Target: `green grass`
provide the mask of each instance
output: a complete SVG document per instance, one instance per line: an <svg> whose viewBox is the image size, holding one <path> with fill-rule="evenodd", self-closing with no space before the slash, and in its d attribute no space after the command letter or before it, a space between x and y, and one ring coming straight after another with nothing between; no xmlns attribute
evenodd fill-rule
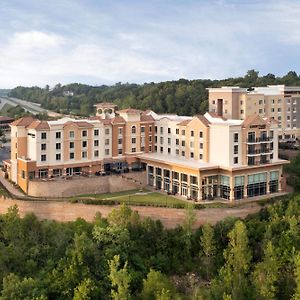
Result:
<svg viewBox="0 0 300 300"><path fill-rule="evenodd" d="M129 195L117 197L116 200L133 205L136 204L160 204L168 206L170 206L178 204L186 204L187 202L176 198L171 196L166 195L154 192L144 195Z"/></svg>
<svg viewBox="0 0 300 300"><path fill-rule="evenodd" d="M135 190L124 191L112 193L94 194L88 194L80 195L75 197L71 197L72 199L74 198L78 199L87 198L91 198L95 199L100 200L111 198L113 198L121 196L125 196L132 195L140 191L137 189L133 189ZM142 190L145 191L147 190Z"/></svg>

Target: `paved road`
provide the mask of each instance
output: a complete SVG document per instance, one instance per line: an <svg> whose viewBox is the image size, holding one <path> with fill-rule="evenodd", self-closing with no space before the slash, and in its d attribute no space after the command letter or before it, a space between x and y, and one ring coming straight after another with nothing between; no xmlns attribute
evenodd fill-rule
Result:
<svg viewBox="0 0 300 300"><path fill-rule="evenodd" d="M116 206L87 205L81 204L73 204L66 202L42 201L27 201L3 199L0 198L0 213L5 213L9 207L15 204L18 206L21 217L28 213L33 213L40 219L48 219L65 222L73 221L80 217L88 221L93 221L96 212L100 212L103 217L106 217ZM198 228L201 224L208 223L214 224L219 221L229 216L245 218L249 214L258 212L262 207L254 203L253 203L239 208L210 208L196 211L196 221L193 228ZM132 209L138 212L142 218L149 217L156 220L160 220L166 228L173 228L182 223L185 217L185 211L182 209L162 208L133 206Z"/></svg>
<svg viewBox="0 0 300 300"><path fill-rule="evenodd" d="M61 116L61 114L47 110L41 107L39 104L31 102L16 98L6 97L0 97L1 102L0 105L0 110L1 110L3 106L7 103L13 106L15 106L19 105L25 109L25 110L30 112L34 114L43 113L43 112L47 112L49 116L58 117L56 116Z"/></svg>

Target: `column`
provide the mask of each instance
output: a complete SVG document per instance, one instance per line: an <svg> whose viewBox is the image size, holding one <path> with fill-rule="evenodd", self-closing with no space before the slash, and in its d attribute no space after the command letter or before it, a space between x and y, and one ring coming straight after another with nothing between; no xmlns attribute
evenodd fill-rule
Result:
<svg viewBox="0 0 300 300"><path fill-rule="evenodd" d="M266 193L269 194L270 194L270 172L268 171L266 175Z"/></svg>
<svg viewBox="0 0 300 300"><path fill-rule="evenodd" d="M169 170L170 174L169 181L169 191L172 195L173 189L173 174L172 170Z"/></svg>
<svg viewBox="0 0 300 300"><path fill-rule="evenodd" d="M189 199L191 196L191 194L190 189L191 191L190 176L192 175L188 174L187 175L187 198Z"/></svg>
<svg viewBox="0 0 300 300"><path fill-rule="evenodd" d="M248 179L248 175L245 175L244 178L244 198L247 198L248 197L247 192Z"/></svg>
<svg viewBox="0 0 300 300"><path fill-rule="evenodd" d="M202 200L202 180L200 174L198 177L198 200Z"/></svg>
<svg viewBox="0 0 300 300"><path fill-rule="evenodd" d="M63 168L62 172L62 176L66 176L66 168Z"/></svg>
<svg viewBox="0 0 300 300"><path fill-rule="evenodd" d="M165 191L164 184L164 170L165 169L161 168L161 180L162 178L161 185L161 190Z"/></svg>
<svg viewBox="0 0 300 300"><path fill-rule="evenodd" d="M178 185L179 192L178 190L180 196L181 194L182 196L181 185L181 174L183 173L178 172L179 176L179 187Z"/></svg>
<svg viewBox="0 0 300 300"><path fill-rule="evenodd" d="M230 200L229 198L230 202L232 202L234 201L234 177L231 173L230 178Z"/></svg>
<svg viewBox="0 0 300 300"><path fill-rule="evenodd" d="M157 167L153 166L153 188L156 188L156 168Z"/></svg>

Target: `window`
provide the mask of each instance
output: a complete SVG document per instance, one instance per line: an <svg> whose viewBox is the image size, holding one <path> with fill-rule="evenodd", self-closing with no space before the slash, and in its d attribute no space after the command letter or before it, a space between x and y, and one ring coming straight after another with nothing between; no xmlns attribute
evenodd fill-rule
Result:
<svg viewBox="0 0 300 300"><path fill-rule="evenodd" d="M136 134L136 126L132 126L131 130L132 134Z"/></svg>
<svg viewBox="0 0 300 300"><path fill-rule="evenodd" d="M183 148L184 146L185 148L185 141L183 141L181 143Z"/></svg>
<svg viewBox="0 0 300 300"><path fill-rule="evenodd" d="M136 151L136 148L132 148L131 151L133 153L137 152Z"/></svg>
<svg viewBox="0 0 300 300"><path fill-rule="evenodd" d="M199 146L200 149L203 149L203 143L200 143Z"/></svg>
<svg viewBox="0 0 300 300"><path fill-rule="evenodd" d="M190 132L192 138L193 136L194 138L194 131L193 130Z"/></svg>
<svg viewBox="0 0 300 300"><path fill-rule="evenodd" d="M56 159L57 161L61 160L61 154L59 153L57 154L56 155Z"/></svg>
<svg viewBox="0 0 300 300"><path fill-rule="evenodd" d="M179 139L176 139L176 145L179 145Z"/></svg>
<svg viewBox="0 0 300 300"><path fill-rule="evenodd" d="M202 160L203 158L203 154L199 154L199 159Z"/></svg>
<svg viewBox="0 0 300 300"><path fill-rule="evenodd" d="M182 151L182 156L185 156L185 151Z"/></svg>
<svg viewBox="0 0 300 300"><path fill-rule="evenodd" d="M234 154L238 154L238 145L234 145Z"/></svg>
<svg viewBox="0 0 300 300"><path fill-rule="evenodd" d="M118 145L120 145L124 142L123 141L122 139L118 139Z"/></svg>
<svg viewBox="0 0 300 300"><path fill-rule="evenodd" d="M118 150L118 155L122 155L122 148L121 148L119 149Z"/></svg>
<svg viewBox="0 0 300 300"><path fill-rule="evenodd" d="M120 127L118 129L118 134L121 135L123 134L123 129L124 128Z"/></svg>
<svg viewBox="0 0 300 300"><path fill-rule="evenodd" d="M168 134L171 134L171 128L168 128Z"/></svg>
<svg viewBox="0 0 300 300"><path fill-rule="evenodd" d="M143 152L145 151L145 147L143 146L141 146L141 150L140 148L141 152Z"/></svg>
<svg viewBox="0 0 300 300"><path fill-rule="evenodd" d="M234 133L234 142L237 143L239 139L239 134L238 133Z"/></svg>
<svg viewBox="0 0 300 300"><path fill-rule="evenodd" d="M46 150L46 144L44 143L42 144L41 145L41 150L44 151Z"/></svg>
<svg viewBox="0 0 300 300"><path fill-rule="evenodd" d="M172 144L171 143L171 138L168 138L168 145Z"/></svg>
<svg viewBox="0 0 300 300"><path fill-rule="evenodd" d="M141 133L145 133L145 126L141 126Z"/></svg>
<svg viewBox="0 0 300 300"><path fill-rule="evenodd" d="M180 129L176 128L176 134L179 134L179 130Z"/></svg>
<svg viewBox="0 0 300 300"><path fill-rule="evenodd" d="M149 146L149 152L152 152L152 146Z"/></svg>
<svg viewBox="0 0 300 300"><path fill-rule="evenodd" d="M87 141L82 141L82 148L86 148L87 146Z"/></svg>
<svg viewBox="0 0 300 300"><path fill-rule="evenodd" d="M82 153L82 158L87 158L87 153L88 152L84 151Z"/></svg>
<svg viewBox="0 0 300 300"><path fill-rule="evenodd" d="M61 132L56 132L56 139L61 139Z"/></svg>
<svg viewBox="0 0 300 300"><path fill-rule="evenodd" d="M194 158L194 153L192 151L190 154L191 158Z"/></svg>
<svg viewBox="0 0 300 300"><path fill-rule="evenodd" d="M176 155L179 155L179 149L176 149Z"/></svg>
<svg viewBox="0 0 300 300"><path fill-rule="evenodd" d="M168 154L172 153L171 152L171 148L168 148Z"/></svg>
<svg viewBox="0 0 300 300"><path fill-rule="evenodd" d="M263 113L263 109L259 109L259 114L262 114Z"/></svg>
<svg viewBox="0 0 300 300"><path fill-rule="evenodd" d="M160 133L163 134L163 127L160 127Z"/></svg>
<svg viewBox="0 0 300 300"><path fill-rule="evenodd" d="M273 108L271 108L271 112L274 112L276 110Z"/></svg>
<svg viewBox="0 0 300 300"><path fill-rule="evenodd" d="M110 140L109 139L105 139L105 145L109 145L110 144Z"/></svg>
<svg viewBox="0 0 300 300"><path fill-rule="evenodd" d="M160 153L163 153L163 147L160 147Z"/></svg>
<svg viewBox="0 0 300 300"><path fill-rule="evenodd" d="M25 179L25 172L26 171L22 170L22 178Z"/></svg>
<svg viewBox="0 0 300 300"><path fill-rule="evenodd" d="M94 132L94 136L99 136L99 129L95 129Z"/></svg>
<svg viewBox="0 0 300 300"><path fill-rule="evenodd" d="M69 159L74 159L74 152L70 152L69 157L71 158Z"/></svg>
<svg viewBox="0 0 300 300"><path fill-rule="evenodd" d="M74 137L75 136L74 131L70 131L69 134L69 136L72 140Z"/></svg>
<svg viewBox="0 0 300 300"><path fill-rule="evenodd" d="M160 137L160 144L163 144L163 137Z"/></svg>
<svg viewBox="0 0 300 300"><path fill-rule="evenodd" d="M74 148L74 142L70 142L69 144L69 148L72 149Z"/></svg>
<svg viewBox="0 0 300 300"><path fill-rule="evenodd" d="M263 100L259 100L259 105L262 105L263 104Z"/></svg>
<svg viewBox="0 0 300 300"><path fill-rule="evenodd" d="M203 132L201 130L199 133L199 137L202 138L203 138Z"/></svg>
<svg viewBox="0 0 300 300"><path fill-rule="evenodd" d="M184 137L185 134L185 130L182 130L181 133Z"/></svg>
<svg viewBox="0 0 300 300"><path fill-rule="evenodd" d="M99 140L94 140L94 147L98 147L99 145Z"/></svg>
<svg viewBox="0 0 300 300"><path fill-rule="evenodd" d="M136 138L132 138L132 144L136 144Z"/></svg>
<svg viewBox="0 0 300 300"><path fill-rule="evenodd" d="M157 126L155 126L155 133L157 133Z"/></svg>
<svg viewBox="0 0 300 300"><path fill-rule="evenodd" d="M238 157L234 157L234 164L238 164Z"/></svg>
<svg viewBox="0 0 300 300"><path fill-rule="evenodd" d="M105 134L108 135L110 134L110 129L108 128L105 129Z"/></svg>
<svg viewBox="0 0 300 300"><path fill-rule="evenodd" d="M87 130L83 130L82 133L82 137L87 137Z"/></svg>
<svg viewBox="0 0 300 300"><path fill-rule="evenodd" d="M56 143L56 150L61 150L61 143Z"/></svg>
<svg viewBox="0 0 300 300"><path fill-rule="evenodd" d="M152 130L152 125L150 125L149 127L149 131L151 134Z"/></svg>
<svg viewBox="0 0 300 300"><path fill-rule="evenodd" d="M41 160L42 162L46 161L46 154L42 154L41 156Z"/></svg>
<svg viewBox="0 0 300 300"><path fill-rule="evenodd" d="M243 114L244 114L244 110L240 110L240 113Z"/></svg>
<svg viewBox="0 0 300 300"><path fill-rule="evenodd" d="M95 150L94 153L94 157L99 157L99 150Z"/></svg>
<svg viewBox="0 0 300 300"><path fill-rule="evenodd" d="M41 139L46 139L47 137L47 133L46 132L42 132L41 135Z"/></svg>
<svg viewBox="0 0 300 300"><path fill-rule="evenodd" d="M190 148L194 148L194 142L191 141L190 144Z"/></svg>
<svg viewBox="0 0 300 300"><path fill-rule="evenodd" d="M109 149L105 149L105 155L107 155L105 156L110 155L110 150Z"/></svg>
<svg viewBox="0 0 300 300"><path fill-rule="evenodd" d="M152 142L152 136L149 136L149 142Z"/></svg>

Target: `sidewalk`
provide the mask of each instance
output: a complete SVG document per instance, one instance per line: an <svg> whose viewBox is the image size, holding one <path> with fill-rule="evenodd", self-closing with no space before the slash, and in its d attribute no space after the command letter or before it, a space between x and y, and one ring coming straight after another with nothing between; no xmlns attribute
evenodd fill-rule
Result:
<svg viewBox="0 0 300 300"><path fill-rule="evenodd" d="M14 196L19 197L24 197L24 194L20 192L17 188L6 179L3 176L3 172L0 172L0 181L1 183L9 192L11 194Z"/></svg>

